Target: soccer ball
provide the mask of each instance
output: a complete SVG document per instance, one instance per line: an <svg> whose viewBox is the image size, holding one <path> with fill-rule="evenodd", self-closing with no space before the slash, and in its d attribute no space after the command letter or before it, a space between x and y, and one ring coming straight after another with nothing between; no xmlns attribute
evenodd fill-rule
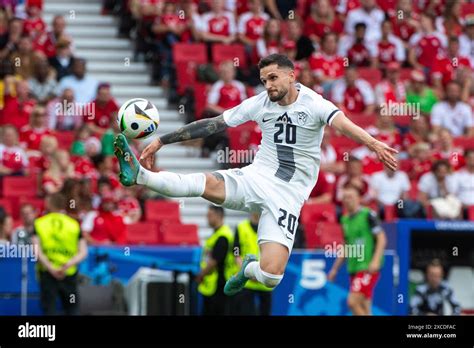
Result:
<svg viewBox="0 0 474 348"><path fill-rule="evenodd" d="M159 113L156 107L148 100L141 98L136 98L126 101L120 108L117 115L117 121L121 132L129 139L143 139L151 135L157 130L159 123Z"/></svg>

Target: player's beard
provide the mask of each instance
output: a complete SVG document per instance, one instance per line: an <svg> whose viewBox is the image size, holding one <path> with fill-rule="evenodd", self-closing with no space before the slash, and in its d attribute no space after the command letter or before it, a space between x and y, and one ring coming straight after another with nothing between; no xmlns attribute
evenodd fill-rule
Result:
<svg viewBox="0 0 474 348"><path fill-rule="evenodd" d="M289 90L283 90L280 92L275 96L269 92L268 94L269 98L272 102L277 102L283 99L286 95L288 91Z"/></svg>

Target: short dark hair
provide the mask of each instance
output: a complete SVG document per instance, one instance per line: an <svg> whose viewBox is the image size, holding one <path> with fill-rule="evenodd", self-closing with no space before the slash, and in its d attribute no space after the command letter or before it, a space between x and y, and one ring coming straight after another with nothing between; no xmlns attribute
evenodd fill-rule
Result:
<svg viewBox="0 0 474 348"><path fill-rule="evenodd" d="M355 24L354 29L357 30L361 28L366 29L367 27L367 25L363 22L359 22Z"/></svg>
<svg viewBox="0 0 474 348"><path fill-rule="evenodd" d="M46 198L48 202L49 208L55 210L60 210L65 208L66 206L66 200L65 196L62 193L58 192L48 195Z"/></svg>
<svg viewBox="0 0 474 348"><path fill-rule="evenodd" d="M451 169L451 165L449 161L446 159L442 159L435 161L432 165L432 169L431 167L432 172L436 172L440 167L445 166L450 170Z"/></svg>
<svg viewBox="0 0 474 348"><path fill-rule="evenodd" d="M266 57L261 59L258 64L258 68L261 69L268 66L275 64L277 64L279 68L280 67L285 67L294 70L294 65L292 61L285 55L281 54L271 54Z"/></svg>
<svg viewBox="0 0 474 348"><path fill-rule="evenodd" d="M224 217L225 213L224 215L224 209L222 207L213 205L209 205L209 210L211 210L215 212L221 216L222 217Z"/></svg>
<svg viewBox="0 0 474 348"><path fill-rule="evenodd" d="M472 153L474 153L474 148L467 148L464 153L464 157L466 157L470 155Z"/></svg>
<svg viewBox="0 0 474 348"><path fill-rule="evenodd" d="M444 272L444 268L443 264L440 259L436 258L434 259L433 259L426 265L425 272L427 272L430 267L440 267Z"/></svg>

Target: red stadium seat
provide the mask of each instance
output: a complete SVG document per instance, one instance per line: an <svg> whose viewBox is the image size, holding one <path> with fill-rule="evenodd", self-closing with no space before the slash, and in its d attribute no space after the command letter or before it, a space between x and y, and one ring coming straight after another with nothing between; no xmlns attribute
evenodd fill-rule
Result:
<svg viewBox="0 0 474 348"><path fill-rule="evenodd" d="M0 199L0 207L4 207L3 208L9 215L13 215L13 207L12 200L10 199Z"/></svg>
<svg viewBox="0 0 474 348"><path fill-rule="evenodd" d="M377 118L375 114L371 115L359 114L352 114L352 113L347 116L351 119L352 123L353 122L362 128L366 128L370 126L374 126L376 124L376 120Z"/></svg>
<svg viewBox="0 0 474 348"><path fill-rule="evenodd" d="M301 211L301 223L305 225L312 222L318 222L323 221L332 222L336 222L336 208L334 204L330 203L306 203L303 207Z"/></svg>
<svg viewBox="0 0 474 348"><path fill-rule="evenodd" d="M37 180L35 176L24 177L16 176L5 176L3 179L3 196L6 198L33 197L37 196Z"/></svg>
<svg viewBox="0 0 474 348"><path fill-rule="evenodd" d="M21 209L21 206L24 204L30 204L36 209L38 214L42 214L44 212L45 206L45 200L41 198L20 198L19 200L19 204L18 208Z"/></svg>
<svg viewBox="0 0 474 348"><path fill-rule="evenodd" d="M330 245L334 243L339 244L344 244L344 235L343 230L340 224L336 222L319 222L316 228L316 232L320 237L320 242L323 247Z"/></svg>
<svg viewBox="0 0 474 348"><path fill-rule="evenodd" d="M474 149L474 138L472 137L458 137L453 140L455 147L460 147L464 149L470 149L468 148Z"/></svg>
<svg viewBox="0 0 474 348"><path fill-rule="evenodd" d="M354 149L359 146L360 146L358 143L351 139L345 136L339 136L333 135L331 138L331 143L335 149L339 160L344 158L345 153L349 153Z"/></svg>
<svg viewBox="0 0 474 348"><path fill-rule="evenodd" d="M160 226L161 240L162 244L169 245L199 245L198 226L193 224L167 223L165 223Z"/></svg>
<svg viewBox="0 0 474 348"><path fill-rule="evenodd" d="M387 222L392 222L396 220L397 220L397 218L396 207L393 205L385 205L384 208L384 221Z"/></svg>
<svg viewBox="0 0 474 348"><path fill-rule="evenodd" d="M145 203L145 216L147 221L161 222L165 221L169 221L180 222L180 210L178 202L174 201L156 200L147 200Z"/></svg>
<svg viewBox="0 0 474 348"><path fill-rule="evenodd" d="M60 131L62 132L57 132L54 134L58 141L59 148L62 149L69 151L71 148L72 144L74 141L75 136L74 132L70 131Z"/></svg>
<svg viewBox="0 0 474 348"><path fill-rule="evenodd" d="M173 45L173 60L175 63L184 62L193 62L197 64L204 64L208 62L207 52L205 44L199 43L177 43Z"/></svg>
<svg viewBox="0 0 474 348"><path fill-rule="evenodd" d="M160 240L159 239L158 227L156 223L152 222L140 222L133 224L126 226L127 232L127 242L131 244L159 244Z"/></svg>
<svg viewBox="0 0 474 348"><path fill-rule="evenodd" d="M195 119L197 120L201 119L207 103L207 96L208 90L210 85L203 83L195 83L194 87L193 85L194 90L195 112Z"/></svg>
<svg viewBox="0 0 474 348"><path fill-rule="evenodd" d="M379 69L371 68L359 68L357 69L359 78L363 79L370 83L372 87L375 87L382 79L382 74L380 70Z"/></svg>
<svg viewBox="0 0 474 348"><path fill-rule="evenodd" d="M306 224L305 224L304 228L305 236L306 247L312 249L318 248L322 248L321 237L319 233L318 227L318 223L316 222L310 222Z"/></svg>
<svg viewBox="0 0 474 348"><path fill-rule="evenodd" d="M247 68L247 60L244 46L241 44L233 44L229 45L221 44L214 44L212 47L212 61L214 65L218 65L222 62L228 60L233 62L237 68Z"/></svg>
<svg viewBox="0 0 474 348"><path fill-rule="evenodd" d="M474 221L474 204L473 206L469 206L468 209L468 220L473 221Z"/></svg>
<svg viewBox="0 0 474 348"><path fill-rule="evenodd" d="M177 90L180 95L183 95L187 88L192 88L196 83L196 74L197 64L193 62L178 62L174 64L176 68L177 86Z"/></svg>

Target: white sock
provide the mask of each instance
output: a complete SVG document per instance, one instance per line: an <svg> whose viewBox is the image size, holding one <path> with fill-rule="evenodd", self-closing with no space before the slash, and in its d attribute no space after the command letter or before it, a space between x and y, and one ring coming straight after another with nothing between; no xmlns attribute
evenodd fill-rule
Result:
<svg viewBox="0 0 474 348"><path fill-rule="evenodd" d="M206 181L206 177L204 173L184 174L179 174L163 171L155 173L147 170L141 167L137 177L137 184L144 185L153 190L168 197L199 197L204 193Z"/></svg>
<svg viewBox="0 0 474 348"><path fill-rule="evenodd" d="M258 261L255 261L248 264L244 271L244 275L249 278L257 281L263 284L268 287L273 288L277 286L281 281L284 275L279 275L271 274L261 270L260 265Z"/></svg>

